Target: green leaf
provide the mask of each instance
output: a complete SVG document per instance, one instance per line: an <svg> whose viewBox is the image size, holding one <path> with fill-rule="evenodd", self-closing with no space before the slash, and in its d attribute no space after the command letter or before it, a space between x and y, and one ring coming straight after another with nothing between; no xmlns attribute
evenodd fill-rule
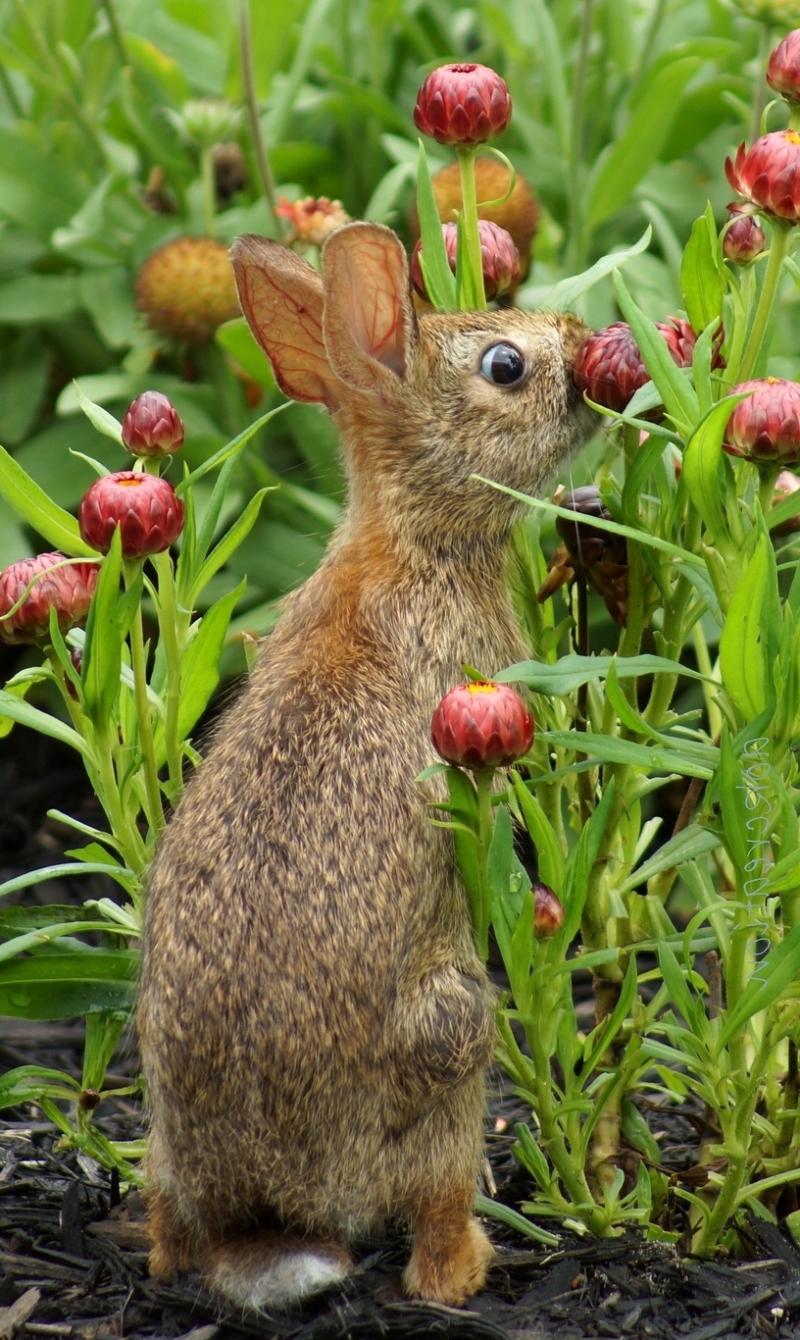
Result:
<svg viewBox="0 0 800 1340"><path fill-rule="evenodd" d="M762 533L742 578L732 597L720 641L720 665L724 687L737 707L748 721L756 717L766 708L767 698L768 671L765 662L765 649L762 643L762 622L767 593L769 570L767 549L769 542L767 535Z"/></svg>
<svg viewBox="0 0 800 1340"><path fill-rule="evenodd" d="M257 519L263 498L271 489L263 487L251 498L242 514L226 534L218 543L205 560L195 578L189 594L188 605L193 608L199 595L213 575L221 568L236 551L252 529Z"/></svg>
<svg viewBox="0 0 800 1340"><path fill-rule="evenodd" d="M477 1213L494 1219L524 1236L551 1248L557 1248L560 1244L560 1239L553 1234L537 1226L530 1220L501 1202L477 1193L474 1202L474 1208Z"/></svg>
<svg viewBox="0 0 800 1340"><path fill-rule="evenodd" d="M683 252L680 275L680 284L686 312L693 329L698 335L712 325L717 328L721 318L725 284L719 260L719 250L716 227L712 209L709 227L709 205L705 213L694 222L689 240Z"/></svg>
<svg viewBox="0 0 800 1340"><path fill-rule="evenodd" d="M550 886L559 897L563 896L564 880L564 859L556 836L537 799L530 793L521 777L515 771L512 775L515 794L519 803L529 833L537 851L540 879Z"/></svg>
<svg viewBox="0 0 800 1340"><path fill-rule="evenodd" d="M119 613L122 560L120 527L116 527L109 551L103 562L87 620L81 677L84 691L84 704L87 714L101 732L106 733L112 726L114 705L118 694L122 661L122 645L125 634L120 624Z"/></svg>
<svg viewBox="0 0 800 1340"><path fill-rule="evenodd" d="M620 268L632 259L648 249L653 229L649 226L637 243L626 249L621 249L603 257L579 275L566 278L558 282L541 296L537 295L536 308L559 311L571 309L578 298L615 270ZM523 287L518 296L522 306L526 305L526 291Z"/></svg>
<svg viewBox="0 0 800 1340"><path fill-rule="evenodd" d="M77 520L50 499L46 493L29 476L12 456L0 445L0 493L18 515L49 542L69 557L85 556L98 557L97 552L81 539Z"/></svg>
<svg viewBox="0 0 800 1340"><path fill-rule="evenodd" d="M551 664L529 661L518 663L494 676L497 682L512 683L521 682L534 691L552 696L570 694L584 684L606 678L615 659L617 677L621 679L660 674L680 675L695 679L705 678L702 674L667 658L649 654L643 654L635 657L585 656L570 654Z"/></svg>
<svg viewBox="0 0 800 1340"><path fill-rule="evenodd" d="M75 277L71 275L48 275L30 274L0 285L0 322L13 325L58 321L74 314L80 305L78 287Z"/></svg>
<svg viewBox="0 0 800 1340"><path fill-rule="evenodd" d="M0 689L0 720L4 717L62 742L84 754L88 754L88 746L78 732L57 718L32 706L12 692Z"/></svg>
<svg viewBox="0 0 800 1340"><path fill-rule="evenodd" d="M614 275L615 296L624 317L630 326L648 371L660 394L667 412L676 422L688 429L694 425L700 416L698 399L686 376L673 361L666 340L654 323L642 312L629 293L620 274L617 270Z"/></svg>
<svg viewBox="0 0 800 1340"><path fill-rule="evenodd" d="M273 391L276 386L270 363L263 351L256 341L245 318L240 317L224 323L215 332L215 341L232 356L243 370L252 380Z"/></svg>
<svg viewBox="0 0 800 1340"><path fill-rule="evenodd" d="M73 380L74 393L80 407L93 426L102 434L122 445L122 427L118 420L107 411L90 400L81 387L77 380Z"/></svg>
<svg viewBox="0 0 800 1340"><path fill-rule="evenodd" d="M559 934L563 945L567 946L578 931L587 894L590 874L598 853L615 793L616 783L614 778L606 785L602 798L588 822L583 827L577 844L567 862L564 890L565 920ZM596 962L609 961L617 956L617 950L595 952L605 956ZM576 964L587 963L589 956L583 955L572 961Z"/></svg>
<svg viewBox="0 0 800 1340"><path fill-rule="evenodd" d="M717 1040L717 1054L719 1055L735 1033L745 1025L749 1019L766 1008L781 996L800 974L800 925L794 927L778 945L773 946L766 958L761 962L733 1009L725 1013L723 1026Z"/></svg>
<svg viewBox="0 0 800 1340"><path fill-rule="evenodd" d="M586 1041L584 1061L579 1078L579 1086L583 1087L610 1046L628 1016L637 992L637 971L635 955L631 955L624 980L620 990L620 994L613 1011L603 1022L599 1032L595 1030Z"/></svg>
<svg viewBox="0 0 800 1340"><path fill-rule="evenodd" d="M188 737L205 709L219 681L219 663L231 615L246 586L244 578L236 588L218 601L203 616L199 629L184 655L181 674L181 691L178 721L178 736L182 740Z"/></svg>
<svg viewBox="0 0 800 1340"><path fill-rule="evenodd" d="M457 311L456 280L448 263L441 223L434 195L423 140L419 139L417 204L422 244L421 261L429 298L438 311Z"/></svg>
<svg viewBox="0 0 800 1340"><path fill-rule="evenodd" d="M506 806L501 804L497 809L488 857L488 875L494 920L500 917L495 918L494 908L500 913L508 901L514 852L513 835L510 817Z"/></svg>
<svg viewBox="0 0 800 1340"><path fill-rule="evenodd" d="M703 419L690 438L684 453L682 477L692 502L701 516L712 538L728 533L722 502L726 491L726 465L721 446L730 415L743 396L731 396L719 401Z"/></svg>
<svg viewBox="0 0 800 1340"><path fill-rule="evenodd" d="M647 90L639 100L622 134L598 161L591 175L588 190L587 216L590 227L594 227L623 207L633 189L657 160L668 135L685 87L700 67L701 61L699 57L685 57L672 61L653 78L643 81Z"/></svg>
<svg viewBox="0 0 800 1340"><path fill-rule="evenodd" d="M610 702L621 722L628 730L638 735L644 735L655 740L659 740L658 733L650 727L633 707L622 691L616 666L616 657L612 657L606 680L606 694Z"/></svg>
<svg viewBox="0 0 800 1340"><path fill-rule="evenodd" d="M691 993L675 953L667 943L660 942L657 951L663 979L667 987L672 1003L692 1031L696 1039L705 1046L711 1046L711 1033L702 1004Z"/></svg>
<svg viewBox="0 0 800 1340"><path fill-rule="evenodd" d="M293 403L287 400L282 404L270 410L252 423L232 440L216 452L193 471L182 479L175 487L176 494L180 495L211 471L221 466L230 458L238 456L248 442L262 426Z"/></svg>
<svg viewBox="0 0 800 1340"><path fill-rule="evenodd" d="M720 839L718 835L695 824L687 827L662 845L654 856L640 865L624 882L618 891L623 894L663 872L706 854L720 846Z"/></svg>
<svg viewBox="0 0 800 1340"><path fill-rule="evenodd" d="M579 734L567 731L549 731L539 733L539 740L574 751L579 750L590 758L606 762L621 763L640 768L648 772L659 770L710 779L713 774L716 751L711 747L701 752L693 749L687 740L667 746L663 736L661 746L647 746L619 738L587 732Z"/></svg>
<svg viewBox="0 0 800 1340"><path fill-rule="evenodd" d="M100 950L83 946L81 952L66 952L11 960L0 964L0 1015L38 1019L59 1019L85 1015L99 1009L130 1011L134 1005L140 960L140 953L129 950Z"/></svg>

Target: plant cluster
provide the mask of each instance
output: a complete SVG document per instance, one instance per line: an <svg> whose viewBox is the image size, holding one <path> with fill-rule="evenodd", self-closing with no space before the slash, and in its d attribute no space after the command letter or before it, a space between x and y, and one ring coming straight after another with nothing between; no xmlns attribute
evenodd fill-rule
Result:
<svg viewBox="0 0 800 1340"><path fill-rule="evenodd" d="M532 1112L515 1147L536 1188L522 1215L480 1202L533 1236L554 1241L528 1213L609 1235L629 1222L707 1253L733 1241L739 1211L791 1212L799 1160L800 910L797 743L800 735L800 589L796 547L800 451L795 242L800 215L799 32L790 33L769 58L769 81L788 106L764 109L771 27L793 17L763 3L755 23L716 3L616 5L534 3L523 22L495 5L463 14L454 53L445 6L369 7L365 52L355 49L347 4L314 0L288 56L270 47L274 78L259 92L253 56L270 44L246 10L205 12L179 62L188 28L157 7L161 27L139 34L127 9L113 4L36 24L31 8L15 0L0 52L6 120L0 127L0 172L17 184L0 237L0 264L18 258L0 296L9 363L34 369L25 406L12 414L0 379L1 493L14 515L0 587L0 637L36 647L0 693L0 721L41 730L79 752L106 817L103 829L57 815L86 839L67 862L7 882L5 896L52 875L105 874L116 894L71 909L1 906L0 1013L87 1019L83 1081L26 1067L0 1079L0 1103L36 1100L69 1140L134 1181L139 1147L110 1145L93 1122L109 1060L133 1004L145 874L158 836L198 755L191 736L215 688L232 631L269 626L277 597L316 564L342 495L333 439L323 417L300 405L274 419L280 394L233 303L225 242L242 230L280 236L313 259L328 233L352 215L395 222L418 176L414 271L419 300L447 310L498 302L580 308L598 330L581 351L575 380L606 424L551 502L526 498L513 576L532 659L504 670L479 666L442 701L432 728L451 796L433 820L450 825L484 958L494 936L508 974L497 1055ZM697 1170L675 1185L642 1112L687 1103L705 1125ZM572 998L575 972L591 972L597 1005L592 1028L580 1027ZM410 108L418 129L457 155L456 165L412 140ZM535 871L517 856L515 829L526 827L536 852ZM695 181L704 173L712 198L702 214ZM87 454L81 410L100 436ZM481 147L502 132L509 157ZM32 536L57 550L31 557ZM742 55L758 64L754 95ZM680 788L677 817L662 798ZM510 685L528 686L532 713ZM416 96L420 65L435 65ZM243 570L253 575L243 616Z"/></svg>

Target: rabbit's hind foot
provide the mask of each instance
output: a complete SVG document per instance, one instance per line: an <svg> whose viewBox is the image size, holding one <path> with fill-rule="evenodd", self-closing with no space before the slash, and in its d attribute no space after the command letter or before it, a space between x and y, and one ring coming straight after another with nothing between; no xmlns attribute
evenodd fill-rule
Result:
<svg viewBox="0 0 800 1340"><path fill-rule="evenodd" d="M207 1250L204 1261L204 1276L209 1286L230 1302L248 1312L287 1308L306 1297L341 1281L351 1272L355 1261L347 1248L332 1241L294 1236L271 1230L261 1230L245 1236L235 1237Z"/></svg>
<svg viewBox="0 0 800 1340"><path fill-rule="evenodd" d="M483 1287L489 1266L494 1256L494 1250L485 1232L472 1214L460 1210L448 1212L435 1211L416 1220L413 1253L403 1276L404 1288L412 1296L458 1307Z"/></svg>

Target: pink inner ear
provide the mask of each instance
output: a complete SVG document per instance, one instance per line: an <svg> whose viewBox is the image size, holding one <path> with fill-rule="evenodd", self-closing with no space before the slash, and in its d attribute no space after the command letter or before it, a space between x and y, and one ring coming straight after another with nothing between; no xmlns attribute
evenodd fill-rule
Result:
<svg viewBox="0 0 800 1340"><path fill-rule="evenodd" d="M400 376L405 372L404 274L393 247L389 249L380 241L361 237L358 248L353 250L348 257L349 282L348 320L353 337L361 350Z"/></svg>

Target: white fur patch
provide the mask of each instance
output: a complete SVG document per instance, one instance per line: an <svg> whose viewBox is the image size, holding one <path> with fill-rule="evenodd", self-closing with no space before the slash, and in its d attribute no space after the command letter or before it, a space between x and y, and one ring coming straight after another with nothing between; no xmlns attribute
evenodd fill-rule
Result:
<svg viewBox="0 0 800 1340"><path fill-rule="evenodd" d="M338 1282L348 1275L349 1269L340 1261L309 1251L295 1250L280 1253L255 1279L248 1279L232 1270L218 1267L213 1273L212 1284L239 1307L255 1310L284 1307L308 1295Z"/></svg>

